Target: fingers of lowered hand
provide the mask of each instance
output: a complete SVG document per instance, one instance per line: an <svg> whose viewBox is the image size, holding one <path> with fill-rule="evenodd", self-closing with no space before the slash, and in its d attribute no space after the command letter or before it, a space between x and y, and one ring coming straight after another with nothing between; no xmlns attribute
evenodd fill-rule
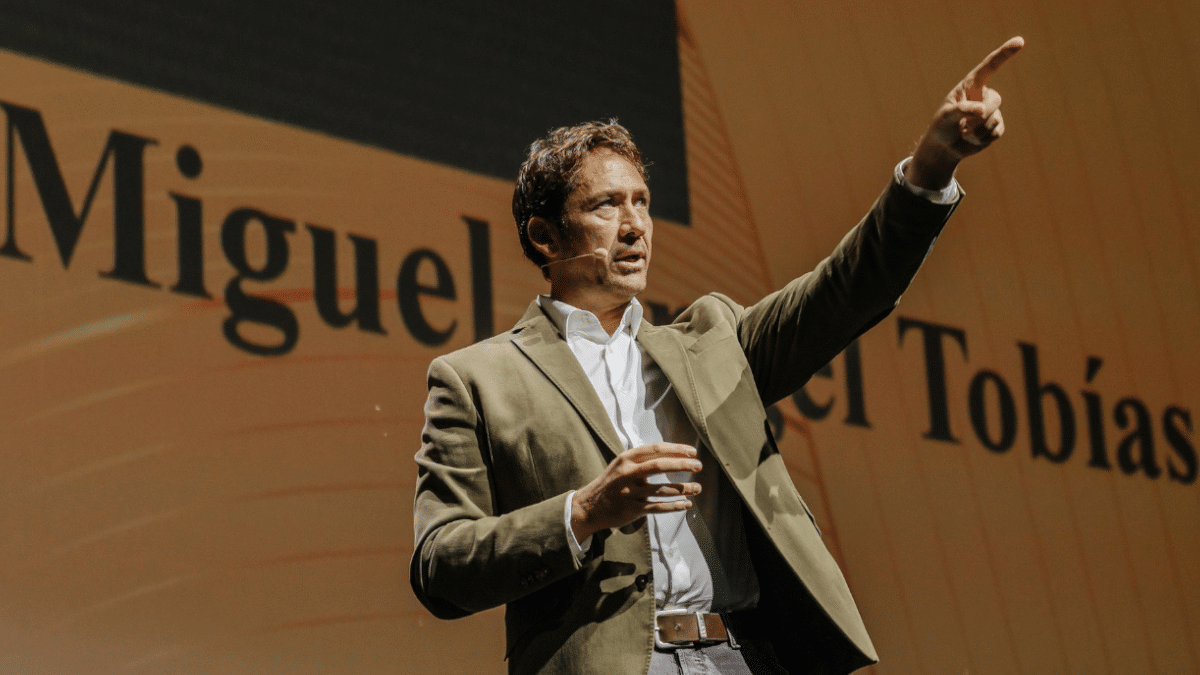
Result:
<svg viewBox="0 0 1200 675"><path fill-rule="evenodd" d="M652 457L661 456L695 457L697 452L694 447L682 444L662 442L648 445L639 446L626 451L623 455L632 460L640 462Z"/></svg>
<svg viewBox="0 0 1200 675"><path fill-rule="evenodd" d="M658 457L638 463L633 473L642 476L647 476L660 473L682 472L697 473L703 468L699 460L687 457Z"/></svg>
<svg viewBox="0 0 1200 675"><path fill-rule="evenodd" d="M699 482L679 482L677 483L668 483L658 484L654 494L659 497L693 496L699 494L702 488Z"/></svg>
<svg viewBox="0 0 1200 675"><path fill-rule="evenodd" d="M666 513L689 510L693 503L687 499L675 499L666 501L655 501L647 502L644 507L644 512L648 514L657 513Z"/></svg>
<svg viewBox="0 0 1200 675"><path fill-rule="evenodd" d="M993 74L1008 60L1022 49L1024 45L1024 39L1020 36L1011 38L990 54L972 70L968 74L963 81L968 97L974 100L980 100L985 86Z"/></svg>
<svg viewBox="0 0 1200 675"><path fill-rule="evenodd" d="M696 449L687 445L668 443L658 443L631 449L619 456L617 461L625 463L624 470L628 475L643 477L658 473L682 471L696 473L703 467L696 457Z"/></svg>
<svg viewBox="0 0 1200 675"><path fill-rule="evenodd" d="M648 482L635 487L627 489L626 493L636 498L645 500L654 499L670 499L698 494L702 491L700 484L696 482L679 482L657 483Z"/></svg>

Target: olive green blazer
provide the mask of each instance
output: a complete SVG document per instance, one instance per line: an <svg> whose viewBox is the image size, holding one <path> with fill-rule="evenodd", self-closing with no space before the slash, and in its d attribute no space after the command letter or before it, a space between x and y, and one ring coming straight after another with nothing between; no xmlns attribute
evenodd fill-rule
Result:
<svg viewBox="0 0 1200 675"><path fill-rule="evenodd" d="M505 604L510 673L647 673L653 645L654 590L647 527L598 533L584 561L571 555L564 524L565 495L596 477L623 447L592 386L565 341L535 302L512 330L435 360L430 366L414 508L415 547L409 574L416 596L436 617L453 618ZM792 393L850 342L893 310L955 205L934 205L893 182L866 216L816 269L747 308L717 293L699 299L668 326L641 325L637 339L673 385L701 441L716 458L743 501L747 534L761 587L759 637L791 673L845 673L876 661L876 654L842 574L823 543L810 512L791 481L768 426L764 407Z"/></svg>

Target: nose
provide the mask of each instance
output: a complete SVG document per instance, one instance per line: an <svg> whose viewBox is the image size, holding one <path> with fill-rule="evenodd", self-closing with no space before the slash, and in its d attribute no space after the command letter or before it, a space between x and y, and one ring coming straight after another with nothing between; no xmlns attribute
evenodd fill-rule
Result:
<svg viewBox="0 0 1200 675"><path fill-rule="evenodd" d="M649 214L643 209L631 204L624 204L621 210L620 235L623 239L637 239L643 236L649 228L651 220Z"/></svg>

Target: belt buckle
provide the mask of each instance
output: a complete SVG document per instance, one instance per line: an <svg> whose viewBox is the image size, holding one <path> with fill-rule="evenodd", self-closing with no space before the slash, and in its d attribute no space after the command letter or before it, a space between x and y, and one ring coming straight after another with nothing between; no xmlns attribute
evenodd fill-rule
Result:
<svg viewBox="0 0 1200 675"><path fill-rule="evenodd" d="M706 612L692 611L681 609L655 611L654 638L656 648L663 650L670 650L682 647L690 647L703 644L720 642L720 640L710 640L707 635L705 622L703 617ZM690 616L697 626L698 639L675 642L665 642L661 639L658 621L659 616Z"/></svg>

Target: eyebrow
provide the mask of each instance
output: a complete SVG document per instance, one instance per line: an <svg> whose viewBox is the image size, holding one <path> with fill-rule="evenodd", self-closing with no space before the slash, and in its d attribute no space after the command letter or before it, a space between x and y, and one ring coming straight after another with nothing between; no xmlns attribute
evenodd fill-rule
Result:
<svg viewBox="0 0 1200 675"><path fill-rule="evenodd" d="M600 200L610 199L614 196L619 195L630 194L634 196L644 196L648 198L650 194L650 190L647 186L646 188L637 188L627 191L623 189L615 189L597 193L591 196L585 197L585 203L594 203Z"/></svg>

